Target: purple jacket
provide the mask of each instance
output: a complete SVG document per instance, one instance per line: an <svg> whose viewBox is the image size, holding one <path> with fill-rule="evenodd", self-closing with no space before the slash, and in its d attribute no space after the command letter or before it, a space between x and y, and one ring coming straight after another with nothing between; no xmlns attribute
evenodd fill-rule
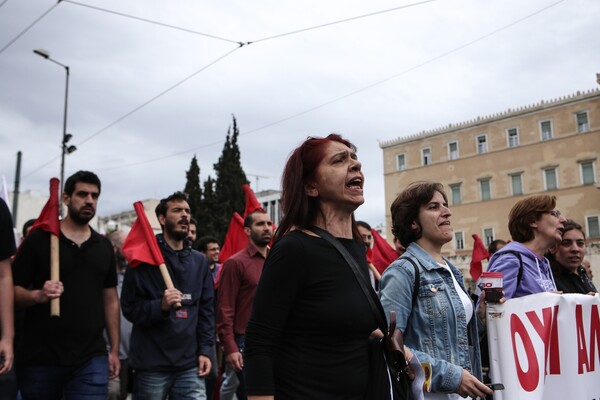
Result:
<svg viewBox="0 0 600 400"><path fill-rule="evenodd" d="M552 274L548 259L544 257L540 258L522 244L518 242L510 242L504 248L493 254L488 266L487 271L492 272L499 272L503 274L503 289L507 299L522 297L527 295L550 291L557 291L556 287ZM523 272L519 283L517 278L519 273L520 263L519 257L509 251L517 251L521 256Z"/></svg>

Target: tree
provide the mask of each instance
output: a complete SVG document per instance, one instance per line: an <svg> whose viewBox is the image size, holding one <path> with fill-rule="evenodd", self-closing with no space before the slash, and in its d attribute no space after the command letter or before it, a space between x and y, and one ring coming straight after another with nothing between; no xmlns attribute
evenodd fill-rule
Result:
<svg viewBox="0 0 600 400"><path fill-rule="evenodd" d="M218 206L218 201L215 192L216 181L209 175L203 186L203 197L199 208L197 220L198 224L197 229L199 237L207 235L214 236L218 238L220 237L220 232L218 229L218 224L220 220L217 214Z"/></svg>
<svg viewBox="0 0 600 400"><path fill-rule="evenodd" d="M247 182L246 175L241 167L240 156L237 140L239 133L235 116L233 116L233 125L228 128L225 142L222 153L217 163L213 165L217 178L216 177L215 194L216 206L215 234L222 243L226 233L229 223L234 212L243 213L245 205L245 197L242 189L242 185Z"/></svg>
<svg viewBox="0 0 600 400"><path fill-rule="evenodd" d="M196 155L195 154L191 161L189 170L186 173L186 185L183 191L189 195L188 201L191 211L192 217L197 220L199 219L199 213L201 205L202 195L202 191L200 185L200 170L197 161Z"/></svg>

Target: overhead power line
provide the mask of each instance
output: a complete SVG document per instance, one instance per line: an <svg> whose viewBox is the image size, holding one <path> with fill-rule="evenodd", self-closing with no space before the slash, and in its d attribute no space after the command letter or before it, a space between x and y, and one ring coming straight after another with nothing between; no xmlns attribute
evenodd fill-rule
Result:
<svg viewBox="0 0 600 400"><path fill-rule="evenodd" d="M490 32L425 61L395 74L353 91L297 113L288 116L240 134L239 136L245 136L285 122L329 105L380 85L431 63L461 50L490 37L539 14L567 0L560 0ZM223 142L223 139L218 141L187 149L168 155L135 163L111 167L108 169L115 169L150 163L189 153L218 144Z"/></svg>
<svg viewBox="0 0 600 400"><path fill-rule="evenodd" d="M169 24L164 23L157 21L135 16L130 14L127 14L99 7L81 3L75 1L69 0L62 0L71 4L92 9L103 12L148 23L169 28L189 33L227 42L243 45L243 43L241 42L225 38L210 34L205 33Z"/></svg>
<svg viewBox="0 0 600 400"><path fill-rule="evenodd" d="M243 46L240 45L233 49L229 51L193 73L153 97L130 111L126 113L114 121L77 144L78 147L115 125L156 100L192 78L205 70L228 56Z"/></svg>
<svg viewBox="0 0 600 400"><path fill-rule="evenodd" d="M402 9L408 8L421 5L432 2L433 2L438 0L425 0L419 2L400 6L384 10L373 12L366 14L339 20L310 27L296 30L284 33L262 38L247 42L249 44L275 39L312 30L319 29L325 27L360 19L395 11Z"/></svg>
<svg viewBox="0 0 600 400"><path fill-rule="evenodd" d="M241 44L234 49L229 51L201 68L190 75L171 86L135 108L123 115L117 119L91 135L77 144L78 147L107 130L151 103L187 81L231 54L243 46ZM41 165L24 175L23 177L27 177L40 170L58 158L53 158L53 159ZM173 155L167 156L172 158Z"/></svg>
<svg viewBox="0 0 600 400"><path fill-rule="evenodd" d="M9 0L5 0L0 3L0 9L5 3Z"/></svg>
<svg viewBox="0 0 600 400"><path fill-rule="evenodd" d="M22 36L34 26L48 14L56 7L58 6L58 4L63 0L58 0L58 2L52 6L45 12L27 27L22 31L14 38L8 42L5 46L0 49L0 54L2 53L7 49ZM2 5L4 4L3 2Z"/></svg>

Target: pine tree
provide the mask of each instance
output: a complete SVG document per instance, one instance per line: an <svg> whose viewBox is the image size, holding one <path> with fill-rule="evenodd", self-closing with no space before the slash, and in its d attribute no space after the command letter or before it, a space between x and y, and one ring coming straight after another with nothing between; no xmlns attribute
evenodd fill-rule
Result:
<svg viewBox="0 0 600 400"><path fill-rule="evenodd" d="M241 186L248 181L241 166L240 153L237 142L239 132L235 116L233 116L233 132L231 126L229 127L222 153L217 163L214 164L214 170L216 174L215 197L217 210L216 214L215 229L215 234L222 243L229 225L229 223L234 212L243 213L245 205L245 197Z"/></svg>
<svg viewBox="0 0 600 400"><path fill-rule="evenodd" d="M192 217L197 220L199 219L199 213L201 205L202 195L202 191L200 185L200 171L195 154L191 161L189 170L186 173L186 185L183 191L189 195L188 201L191 211Z"/></svg>

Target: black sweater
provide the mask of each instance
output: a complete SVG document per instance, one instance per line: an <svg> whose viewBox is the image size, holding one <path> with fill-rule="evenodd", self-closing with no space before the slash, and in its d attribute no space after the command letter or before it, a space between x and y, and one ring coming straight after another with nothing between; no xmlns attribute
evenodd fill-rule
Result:
<svg viewBox="0 0 600 400"><path fill-rule="evenodd" d="M368 375L368 338L370 333L378 327L367 300L350 268L338 251L323 239L295 231L288 234L275 244L267 258L254 301L253 311L246 333L245 369L248 395L275 395L275 399L364 399ZM348 239L338 239L356 259L366 275L368 274L364 245L360 242Z"/></svg>

